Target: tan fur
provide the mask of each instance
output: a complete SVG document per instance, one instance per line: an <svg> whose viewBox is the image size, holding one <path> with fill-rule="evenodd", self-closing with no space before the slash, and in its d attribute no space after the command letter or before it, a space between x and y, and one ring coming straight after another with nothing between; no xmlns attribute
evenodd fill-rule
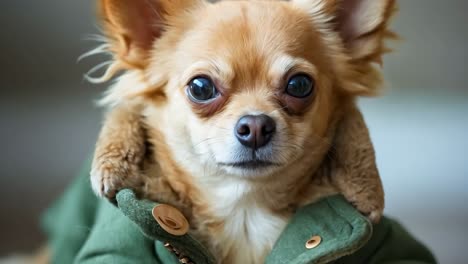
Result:
<svg viewBox="0 0 468 264"><path fill-rule="evenodd" d="M365 123L361 113L356 108L351 107L342 119L338 127L333 144L335 151L335 157L329 161L331 167L330 174L333 182L347 199L355 205L358 210L368 215L369 219L375 222L379 221L384 209L384 194L382 185L376 165L374 149Z"/></svg>
<svg viewBox="0 0 468 264"><path fill-rule="evenodd" d="M143 164L146 152L145 142L146 138L145 131L141 122L141 108L137 103L133 103L122 104L110 111L106 118L105 125L101 131L96 148L92 165L91 180L95 193L110 196L115 196L115 191L127 186L142 186L144 183L144 176L139 176L141 173L140 169Z"/></svg>
<svg viewBox="0 0 468 264"><path fill-rule="evenodd" d="M374 152L365 123L354 102L356 95L374 95L381 81L381 74L374 64L379 61L384 51L384 39L390 35L386 24L394 8L394 0L385 0L382 5L372 6L370 0L350 1L349 11L355 16L344 16L340 12L344 7L341 1L323 0L301 0L290 2L262 1L229 1L213 4L195 0L180 1L123 1L101 0L101 14L117 63L125 66L127 72L109 91L104 102L116 105L108 114L98 141L91 175L94 191L111 199L120 188L133 188L143 197L176 205L189 219L192 233L209 247L220 263L239 263L245 260L238 253L236 238L227 233L232 225L228 211L244 206L244 201L253 202L259 211L275 220L269 223L279 232L296 208L333 193L340 192L373 221L379 221L384 205L383 190L375 163ZM279 166L251 175L230 170L217 164L229 158L229 150L233 145L232 130L238 118L249 113L268 113L278 124L274 153ZM195 105L186 98L185 87L190 79L200 74L207 75L214 79L223 95L218 103L208 106ZM295 64L290 71L308 73L316 80L316 93L306 102L297 102L281 94L288 64ZM249 252L248 260L260 263L272 247L277 236L273 234L263 240L259 239ZM140 13L142 6L153 10L155 14ZM359 17L360 13L377 15L369 19ZM232 192L238 199L223 196L225 192ZM127 21L141 15L144 21ZM355 24L358 28L347 28L347 23ZM151 21L151 27L145 28L146 19Z"/></svg>

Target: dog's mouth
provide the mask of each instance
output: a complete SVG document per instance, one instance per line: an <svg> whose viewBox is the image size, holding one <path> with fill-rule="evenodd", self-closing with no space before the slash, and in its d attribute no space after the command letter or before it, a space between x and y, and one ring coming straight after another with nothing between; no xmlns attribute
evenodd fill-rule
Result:
<svg viewBox="0 0 468 264"><path fill-rule="evenodd" d="M246 169L251 170L260 169L273 166L281 166L279 165L281 164L270 161L262 160L245 160L247 161L233 162L219 162L218 164L222 166L226 166L235 168Z"/></svg>

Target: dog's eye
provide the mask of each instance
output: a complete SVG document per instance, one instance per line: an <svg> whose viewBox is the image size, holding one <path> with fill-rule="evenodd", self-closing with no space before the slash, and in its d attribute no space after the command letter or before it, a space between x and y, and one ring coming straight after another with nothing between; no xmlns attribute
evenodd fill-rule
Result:
<svg viewBox="0 0 468 264"><path fill-rule="evenodd" d="M286 92L288 95L299 98L304 98L308 96L313 92L314 86L314 81L308 76L304 74L299 74L291 77L287 83Z"/></svg>
<svg viewBox="0 0 468 264"><path fill-rule="evenodd" d="M207 101L216 97L218 93L218 92L215 86L212 81L208 78L199 76L192 79L188 84L187 92L191 100L197 102L202 102Z"/></svg>

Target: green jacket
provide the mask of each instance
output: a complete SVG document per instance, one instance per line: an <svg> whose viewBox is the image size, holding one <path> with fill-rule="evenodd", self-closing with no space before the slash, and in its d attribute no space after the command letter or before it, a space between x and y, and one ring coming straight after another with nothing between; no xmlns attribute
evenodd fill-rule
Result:
<svg viewBox="0 0 468 264"><path fill-rule="evenodd" d="M83 172L64 194L46 213L43 219L43 226L49 238L49 245L52 250L52 263L111 263L115 264L132 263L179 263L179 260L174 253L165 248L164 243L168 243L176 250L179 257L186 256L196 264L214 263L213 258L207 250L190 235L175 236L168 233L153 219L152 210L157 203L136 198L131 190L121 190L117 196L118 208L110 203L98 198L92 193L87 175L88 167ZM332 196L299 209L293 217L267 258L265 263L286 263L290 264L321 263L351 263L420 264L437 263L431 253L419 242L414 239L403 227L393 220L385 218L377 225L373 225L340 196ZM315 248L307 249L305 244L313 236L320 236L321 242Z"/></svg>

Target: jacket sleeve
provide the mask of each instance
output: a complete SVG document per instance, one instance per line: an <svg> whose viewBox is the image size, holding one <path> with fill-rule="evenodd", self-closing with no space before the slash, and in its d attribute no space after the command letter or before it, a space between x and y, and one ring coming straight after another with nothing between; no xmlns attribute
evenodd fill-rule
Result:
<svg viewBox="0 0 468 264"><path fill-rule="evenodd" d="M401 225L397 221L384 217L380 223L374 226L371 240L362 248L355 253L342 259L336 263L357 263L380 264L436 264L437 262L433 255L427 247L417 240Z"/></svg>
<svg viewBox="0 0 468 264"><path fill-rule="evenodd" d="M136 263L149 264L162 263L157 257L155 253L155 244L154 240L148 238L143 235L133 222L126 217L115 207L108 202L102 201L99 205L94 225L90 231L88 238L75 259L74 263L79 264L97 264L101 263L130 264Z"/></svg>
<svg viewBox="0 0 468 264"><path fill-rule="evenodd" d="M94 222L98 201L97 197L92 192L90 186L89 177L87 177L89 170L89 166L84 166L79 174L69 186L61 197L56 201L52 205L44 214L41 220L41 226L48 239L47 246L50 251L50 263L55 264L68 263L72 263L78 252L87 239L89 232Z"/></svg>
<svg viewBox="0 0 468 264"><path fill-rule="evenodd" d="M144 236L134 223L114 206L108 202L97 198L91 190L89 179L90 160L88 161L78 176L61 197L47 210L42 219L42 227L48 238L48 246L51 252L50 263L56 264L71 263L114 263L118 264L131 263L162 263L156 256L154 239L150 239Z"/></svg>
<svg viewBox="0 0 468 264"><path fill-rule="evenodd" d="M423 244L411 235L401 224L394 220L387 218L380 224L382 225L375 228L381 228L384 230L377 230L377 231L385 234L382 243L379 243L379 247L373 255L372 259L373 259L372 263L403 264L436 264L437 262L430 250Z"/></svg>

